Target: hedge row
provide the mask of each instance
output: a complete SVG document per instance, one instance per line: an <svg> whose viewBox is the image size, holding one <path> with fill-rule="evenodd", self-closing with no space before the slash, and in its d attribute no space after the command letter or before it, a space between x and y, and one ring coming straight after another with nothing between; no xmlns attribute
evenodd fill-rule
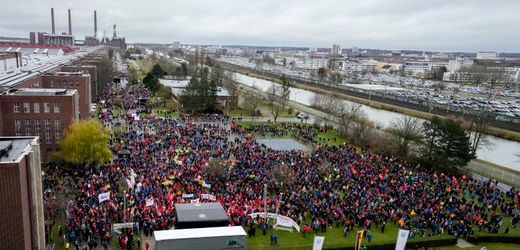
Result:
<svg viewBox="0 0 520 250"><path fill-rule="evenodd" d="M520 237L518 236L495 236L489 235L491 236L474 236L468 237L467 241L474 244L477 244L481 242L492 242L511 243L515 243L519 244L520 242Z"/></svg>

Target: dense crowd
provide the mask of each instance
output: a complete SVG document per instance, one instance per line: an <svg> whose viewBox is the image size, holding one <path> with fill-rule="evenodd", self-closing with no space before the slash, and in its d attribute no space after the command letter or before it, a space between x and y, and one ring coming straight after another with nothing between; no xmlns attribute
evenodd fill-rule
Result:
<svg viewBox="0 0 520 250"><path fill-rule="evenodd" d="M243 135L249 133L276 136L292 135L304 141L316 144L317 128L291 124L276 126L254 126L247 128L232 127L229 117L218 115L196 116L181 113L180 118L161 118L140 113L143 109L139 103L138 96L149 96L145 90L133 87L116 91L109 89L99 97L100 113L98 118L108 127L125 126L124 130L118 131L109 143L115 157L111 162L100 166L85 166L83 170L71 171L59 165L50 166L45 174L44 197L46 204L52 204L51 197L65 188L72 190L72 195L66 196L65 212L67 221L63 233L67 241L77 245L83 242L106 245L112 238L112 222L134 222L134 227L118 237L121 247L131 248L132 232L139 230L150 236L154 230L169 229L175 224L173 203L184 203L197 199L201 202L216 201L223 205L229 217L230 224L251 227L258 220L247 215L253 212L263 212L263 186L267 183L270 194L266 201L269 212L276 211L293 219L302 226L303 235L313 231L326 231L329 226L343 227L348 232L360 227L369 231L379 227L383 232L385 223L394 223L411 230L413 235L429 236L443 234L467 236L478 230L492 233L509 229L503 228L504 216L513 217L513 227L520 220L519 197L514 188L505 193L498 189L495 181L482 181L431 171L415 165L365 150L359 151L347 145L336 147L323 145L310 151L280 151L268 150L258 145L255 140ZM275 168L281 165L287 166L286 180L280 184L273 176ZM113 106L116 94L122 99L122 112L114 114ZM215 162L226 169L227 175L208 170ZM99 203L98 194L110 192L110 199ZM209 199L207 194L213 195L215 199Z"/></svg>

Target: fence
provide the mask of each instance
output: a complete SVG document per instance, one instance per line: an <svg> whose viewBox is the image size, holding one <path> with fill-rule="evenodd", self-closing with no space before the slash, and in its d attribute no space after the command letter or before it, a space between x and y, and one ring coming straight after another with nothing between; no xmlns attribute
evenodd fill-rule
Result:
<svg viewBox="0 0 520 250"><path fill-rule="evenodd" d="M466 169L477 174L490 178L497 180L504 183L515 187L520 188L520 172L510 169L495 165L491 163L479 160L472 160L466 167Z"/></svg>

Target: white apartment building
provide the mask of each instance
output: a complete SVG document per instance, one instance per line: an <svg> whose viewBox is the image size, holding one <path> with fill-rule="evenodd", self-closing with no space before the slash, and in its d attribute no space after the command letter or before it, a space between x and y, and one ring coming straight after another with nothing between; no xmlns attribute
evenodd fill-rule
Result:
<svg viewBox="0 0 520 250"><path fill-rule="evenodd" d="M329 59L324 57L306 57L308 58L304 58L301 60L295 61L295 68L308 69L312 70L316 70L323 67L328 67L329 61Z"/></svg>
<svg viewBox="0 0 520 250"><path fill-rule="evenodd" d="M343 63L343 71L347 72L348 73L354 73L366 71L364 72L370 72L375 71L377 64L378 63L368 62L363 63L351 61L346 61L348 62Z"/></svg>
<svg viewBox="0 0 520 250"><path fill-rule="evenodd" d="M448 72L456 72L463 68L468 68L472 66L474 62L473 59L457 58L456 59L450 60L447 67Z"/></svg>
<svg viewBox="0 0 520 250"><path fill-rule="evenodd" d="M498 54L497 52L478 52L476 56L476 59L483 60L495 60L499 59Z"/></svg>

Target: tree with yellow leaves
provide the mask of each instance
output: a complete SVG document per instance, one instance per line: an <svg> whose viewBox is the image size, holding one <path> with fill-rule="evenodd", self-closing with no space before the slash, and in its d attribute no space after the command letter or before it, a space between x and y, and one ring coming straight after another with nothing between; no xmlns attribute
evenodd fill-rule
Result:
<svg viewBox="0 0 520 250"><path fill-rule="evenodd" d="M94 163L99 164L112 160L112 153L108 146L108 141L110 137L110 131L106 128L98 121L93 119L88 120L80 120L82 121L72 123L67 130L65 136L60 144L60 150L57 154L58 157L69 163L76 164L87 164Z"/></svg>

